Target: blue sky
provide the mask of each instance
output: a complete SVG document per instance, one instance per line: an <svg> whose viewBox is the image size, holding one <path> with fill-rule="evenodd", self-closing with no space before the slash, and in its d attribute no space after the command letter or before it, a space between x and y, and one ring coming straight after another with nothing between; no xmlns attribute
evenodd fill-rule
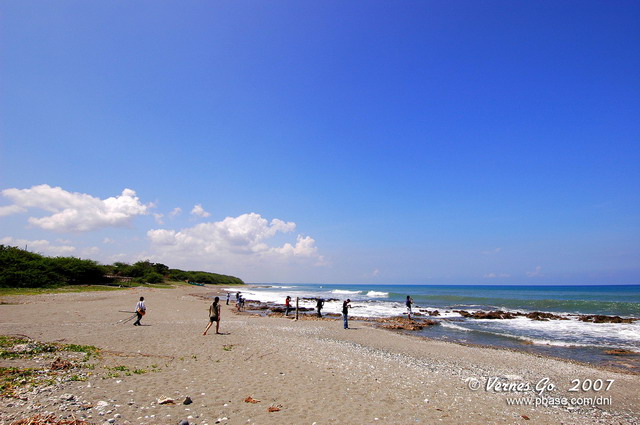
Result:
<svg viewBox="0 0 640 425"><path fill-rule="evenodd" d="M21 246L50 255L72 255L107 263L148 259L175 267L233 274L249 282L553 284L640 283L640 4L634 1L299 1L253 2L235 1L115 1L1 2L0 13L0 244Z"/></svg>

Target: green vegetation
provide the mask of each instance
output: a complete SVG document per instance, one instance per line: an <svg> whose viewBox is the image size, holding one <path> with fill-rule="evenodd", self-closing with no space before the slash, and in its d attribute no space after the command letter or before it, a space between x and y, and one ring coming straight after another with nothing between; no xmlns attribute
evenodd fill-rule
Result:
<svg viewBox="0 0 640 425"><path fill-rule="evenodd" d="M36 373L36 369L29 368L23 369L11 367L0 367L0 397L9 397L13 396L17 388L24 386L32 381Z"/></svg>
<svg viewBox="0 0 640 425"><path fill-rule="evenodd" d="M0 367L0 398L16 397L18 393L24 389L47 386L68 381L85 381L90 374L86 369L93 369L94 365L85 363L91 355L100 355L99 349L91 346L72 344L46 343L33 340L25 337L7 336L0 335L0 359L8 359L12 362L18 359L38 359L45 367L36 368ZM85 357L82 363L76 363L73 356L64 356L64 352L84 353ZM54 358L53 362L44 364L43 360L50 360Z"/></svg>
<svg viewBox="0 0 640 425"><path fill-rule="evenodd" d="M52 353L62 351L85 353L85 361L93 355L98 356L100 352L99 348L92 346L71 344L51 343L45 343L19 337L5 336L0 336L0 358L20 358L31 357L43 353Z"/></svg>
<svg viewBox="0 0 640 425"><path fill-rule="evenodd" d="M96 285L80 285L70 286L64 285L66 286L50 286L39 288L26 288L4 287L0 287L0 296L23 295L35 295L47 293L58 293L81 292L108 291L114 291L122 288L116 286ZM0 302L0 304L12 304L8 303ZM162 285L157 287L163 287Z"/></svg>
<svg viewBox="0 0 640 425"><path fill-rule="evenodd" d="M13 288L23 290L34 288L69 288L92 285L136 286L140 284L153 284L159 287L173 281L231 285L244 283L241 279L231 276L200 271L185 271L177 269L171 269L163 264L146 261L139 261L132 265L121 262L117 262L111 265L101 265L92 260L85 260L73 257L48 257L10 246L0 245L0 288ZM0 291L0 295L15 294L12 292Z"/></svg>

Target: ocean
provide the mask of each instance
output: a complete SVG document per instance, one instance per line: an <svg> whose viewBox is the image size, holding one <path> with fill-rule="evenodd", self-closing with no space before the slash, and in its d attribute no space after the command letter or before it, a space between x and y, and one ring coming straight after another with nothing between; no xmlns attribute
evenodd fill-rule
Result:
<svg viewBox="0 0 640 425"><path fill-rule="evenodd" d="M342 300L350 298L352 306L350 316L380 318L406 315L405 301L408 294L414 301L413 311L439 322L440 326L431 326L414 333L425 337L463 343L501 347L571 359L591 363L625 367L636 372L640 371L640 320L633 323L595 323L579 321L579 315L603 315L640 318L640 285L547 286L450 285L295 284L266 284L240 289L246 299L284 304L285 296L300 297L300 306L315 307L315 302L304 298L323 298L327 300L323 312L328 313L340 313ZM536 321L522 316L512 319L479 319L465 318L453 310L465 310L469 312L498 310L525 313L537 311L553 313L569 320ZM624 350L637 353L623 358L609 354L609 350ZM438 310L440 316L428 316L428 312ZM229 291L236 292L238 288L228 288Z"/></svg>

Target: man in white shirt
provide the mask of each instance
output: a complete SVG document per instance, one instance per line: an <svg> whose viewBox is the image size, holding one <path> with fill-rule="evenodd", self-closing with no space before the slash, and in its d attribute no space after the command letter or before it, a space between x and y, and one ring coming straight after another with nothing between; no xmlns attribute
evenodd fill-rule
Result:
<svg viewBox="0 0 640 425"><path fill-rule="evenodd" d="M140 297L140 299L136 306L135 310L137 315L137 319L134 323L134 326L141 326L140 320L146 312L146 307L144 303L144 297Z"/></svg>

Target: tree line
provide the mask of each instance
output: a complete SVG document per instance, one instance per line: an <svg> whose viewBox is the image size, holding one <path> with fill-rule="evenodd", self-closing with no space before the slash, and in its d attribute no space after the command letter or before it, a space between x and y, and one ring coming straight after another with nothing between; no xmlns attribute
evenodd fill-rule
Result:
<svg viewBox="0 0 640 425"><path fill-rule="evenodd" d="M147 261L140 261L133 264L118 262L111 265L102 265L93 260L70 257L49 257L27 251L16 247L0 245L0 287L27 287L31 288L67 285L117 284L124 282L157 284L169 281L185 281L209 284L244 284L242 280L237 277L201 271L185 271L177 269L171 269L164 264Z"/></svg>

